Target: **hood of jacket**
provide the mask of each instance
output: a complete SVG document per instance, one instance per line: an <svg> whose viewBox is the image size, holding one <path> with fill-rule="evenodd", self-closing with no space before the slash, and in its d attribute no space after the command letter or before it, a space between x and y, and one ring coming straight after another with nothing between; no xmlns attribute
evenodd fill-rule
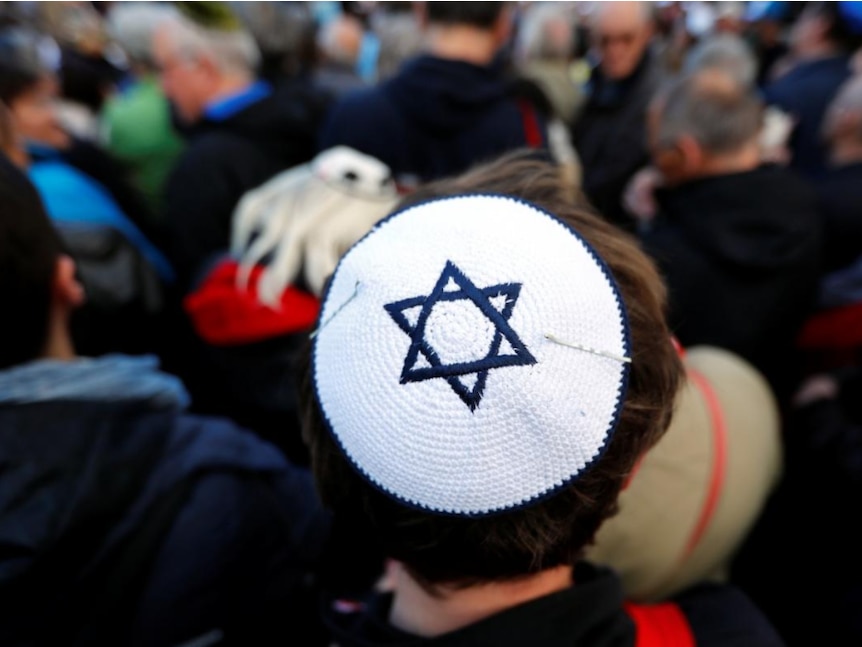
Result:
<svg viewBox="0 0 862 647"><path fill-rule="evenodd" d="M817 258L821 242L821 230L814 191L804 180L777 166L767 165L754 170L694 180L673 188L661 189L656 193L660 214L667 226L674 227L689 241L711 257L729 265L772 271L790 265L797 265L801 259Z"/></svg>
<svg viewBox="0 0 862 647"><path fill-rule="evenodd" d="M421 127L423 131L442 135L465 130L488 113L488 107L512 95L511 86L503 76L503 69L499 61L485 67L462 61L443 59L427 55L421 55L405 63L400 72L385 84L385 91L399 109L399 113L407 115Z"/></svg>
<svg viewBox="0 0 862 647"><path fill-rule="evenodd" d="M114 357L64 362L42 361L0 372L0 595L16 595L34 578L46 577L60 586L99 561L102 556L125 537L139 529L152 502L191 475L216 466L261 471L283 469L283 460L273 447L248 440L251 434L241 434L227 421L181 415L187 398L177 379L159 372L151 359ZM51 563L51 574L33 569Z"/></svg>

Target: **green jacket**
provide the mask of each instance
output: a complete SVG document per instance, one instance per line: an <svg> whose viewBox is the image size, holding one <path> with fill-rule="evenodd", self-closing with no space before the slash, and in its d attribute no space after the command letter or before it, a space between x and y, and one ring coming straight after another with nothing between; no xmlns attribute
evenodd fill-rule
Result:
<svg viewBox="0 0 862 647"><path fill-rule="evenodd" d="M104 140L107 150L120 161L128 165L133 183L145 196L156 219L163 213L162 204L164 181L184 147L184 142L174 129L171 121L169 104L154 78L145 76L125 91L106 101L102 116Z"/></svg>

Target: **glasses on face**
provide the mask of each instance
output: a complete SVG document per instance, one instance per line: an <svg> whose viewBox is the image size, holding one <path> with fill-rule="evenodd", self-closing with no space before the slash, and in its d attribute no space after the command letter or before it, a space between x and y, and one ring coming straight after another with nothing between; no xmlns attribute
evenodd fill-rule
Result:
<svg viewBox="0 0 862 647"><path fill-rule="evenodd" d="M613 34L600 34L598 38L598 44L600 48L606 48L616 44L624 46L629 46L633 45L636 39L636 34L632 32L627 33Z"/></svg>

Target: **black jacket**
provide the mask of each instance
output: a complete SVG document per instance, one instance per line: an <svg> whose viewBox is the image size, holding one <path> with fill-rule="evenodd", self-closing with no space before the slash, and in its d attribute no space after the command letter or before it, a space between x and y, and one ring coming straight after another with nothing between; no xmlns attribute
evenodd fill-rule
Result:
<svg viewBox="0 0 862 647"><path fill-rule="evenodd" d="M859 610L862 599L862 554L859 549L862 538L856 513L862 488L862 376L858 367L837 373L841 386L839 397L822 399L793 410L784 435L785 462L783 479L736 558L731 573L734 582L744 589L767 614L791 646L807 647L811 645L862 645L862 620ZM817 555L816 560L796 568L788 568L786 553ZM800 511L804 511L804 522L800 522Z"/></svg>
<svg viewBox="0 0 862 647"><path fill-rule="evenodd" d="M706 344L729 349L751 362L783 393L788 369L793 366L792 350L794 337L815 303L820 260L821 230L814 191L804 180L779 167L767 166L748 172L712 177L656 192L661 213L653 229L642 237L646 250L656 260L668 283L671 326L683 346Z"/></svg>
<svg viewBox="0 0 862 647"><path fill-rule="evenodd" d="M6 646L169 647L210 632L221 634L219 645L279 644L299 630L295 623L314 617L302 605L305 577L315 563L328 532L328 516L319 508L309 474L289 466L275 449L224 420L192 417L150 399L133 397L124 401L61 400L0 405L0 644Z"/></svg>
<svg viewBox="0 0 862 647"><path fill-rule="evenodd" d="M168 251L182 285L188 287L205 263L228 248L233 210L244 193L258 186L279 172L310 160L315 153L316 136L329 101L329 97L299 78L276 87L271 94L223 120L204 119L185 133L190 143L167 180L165 199Z"/></svg>
<svg viewBox="0 0 862 647"><path fill-rule="evenodd" d="M816 186L818 193L824 229L823 272L829 272L845 268L862 255L862 177L862 162L828 169L818 180Z"/></svg>
<svg viewBox="0 0 862 647"><path fill-rule="evenodd" d="M392 602L391 594L372 599L364 609L341 604L330 605L324 612L336 647L402 647L424 645L439 647L470 647L474 646L521 647L528 645L539 647L635 647L636 643L636 626L623 607L624 602L619 580L609 571L583 563L576 568L575 577L576 585L569 589L534 600L500 613L468 627L429 640L397 630L387 622ZM678 596L674 601L682 612L698 647L780 647L784 644L768 622L743 594L733 588L720 585L703 585ZM668 639L661 644L687 644Z"/></svg>
<svg viewBox="0 0 862 647"><path fill-rule="evenodd" d="M583 169L583 189L590 201L605 218L626 229L632 230L635 222L627 213L621 202L625 186L634 174L649 163L646 129L646 114L648 105L661 79L659 69L651 53L647 53L635 71L629 78L614 82L605 78L598 67L593 71L588 88L588 99L572 129L572 139Z"/></svg>
<svg viewBox="0 0 862 647"><path fill-rule="evenodd" d="M548 145L545 118L532 101L520 93L513 79L506 76L502 61L486 66L422 55L408 61L395 76L377 87L349 93L337 103L321 134L320 150L337 145L349 146L375 157L388 165L399 183L411 184L460 173L473 164L489 160L505 152L530 145L525 126L525 113L534 118L540 147Z"/></svg>

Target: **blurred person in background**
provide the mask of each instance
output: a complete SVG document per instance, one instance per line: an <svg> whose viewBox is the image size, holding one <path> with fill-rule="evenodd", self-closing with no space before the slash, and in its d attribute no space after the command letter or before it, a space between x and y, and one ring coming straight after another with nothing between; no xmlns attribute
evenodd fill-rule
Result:
<svg viewBox="0 0 862 647"><path fill-rule="evenodd" d="M466 3L430 2L421 4L421 22L425 44L424 52L403 64L398 73L375 87L348 94L335 104L322 130L319 141L320 151L339 145L348 146L378 159L391 169L398 184L409 190L425 181L463 171L472 164L524 146L547 150L546 119L536 103L519 94L501 52L509 45L512 33L513 6L506 2L478 2Z"/></svg>
<svg viewBox="0 0 862 647"><path fill-rule="evenodd" d="M74 135L88 141L97 141L99 136L99 114L105 102L122 84L128 72L127 63L122 50L111 41L99 3L76 1L66 2L46 2L38 3L32 26L52 37L60 49L58 76L60 83L58 102L58 110L65 127Z"/></svg>
<svg viewBox="0 0 862 647"><path fill-rule="evenodd" d="M422 39L417 36L421 29L419 18L414 2L389 1L377 3L374 9L369 16L369 26L380 42L380 51L378 56L376 73L378 82L388 79L396 73L402 64L410 58L420 53L423 45Z"/></svg>
<svg viewBox="0 0 862 647"><path fill-rule="evenodd" d="M765 86L764 91L767 102L780 108L792 116L795 124L790 143L792 156L790 162L792 167L808 177L817 177L825 168L828 158L826 143L822 137L822 122L827 107L844 81L851 75L850 56L862 40L862 2L808 2L794 24L789 35L790 50L784 71Z"/></svg>
<svg viewBox="0 0 862 647"><path fill-rule="evenodd" d="M847 80L841 87L826 111L822 132L828 145L829 162L825 172L817 182L825 228L824 271L830 272L846 267L862 255L862 77L856 76Z"/></svg>
<svg viewBox="0 0 862 647"><path fill-rule="evenodd" d="M179 379L162 371L154 357L117 354L96 358L81 357L69 329L72 314L88 299L75 267L27 177L0 155L0 297L15 310L0 322L0 503L0 643L7 647L65 645L74 646L163 647L197 639L226 646L286 644L298 634L315 646L316 606L308 576L315 570L329 536L330 520L317 501L309 473L288 463L272 446L226 420L193 416L187 412L188 395Z"/></svg>
<svg viewBox="0 0 862 647"><path fill-rule="evenodd" d="M316 40L318 56L313 75L315 84L338 98L350 91L369 87L370 83L358 73L358 63L365 28L359 18L347 13L341 13L319 27Z"/></svg>
<svg viewBox="0 0 862 647"><path fill-rule="evenodd" d="M131 180L148 201L152 218L151 230L159 232L158 240L164 239L163 224L159 220L163 215L164 206L162 200L166 178L183 148L183 142L173 126L169 104L159 85L152 50L153 33L158 23L173 11L169 3L122 2L113 4L107 15L109 33L125 52L129 61L130 75L120 91L107 100L101 112L101 132L106 149L129 168Z"/></svg>
<svg viewBox="0 0 862 647"><path fill-rule="evenodd" d="M20 149L17 156L41 195L49 214L55 221L105 223L119 229L153 265L164 282L173 281L173 269L165 257L146 235L124 207L130 201L119 201L110 184L102 183L102 174L89 172L94 165L80 162L91 158L90 151L96 151L97 170L112 164L112 160L97 148L73 137L62 125L56 107L59 86L56 72L52 67L53 41L35 31L12 26L0 31L0 99L9 109Z"/></svg>
<svg viewBox="0 0 862 647"><path fill-rule="evenodd" d="M743 18L746 24L745 34L755 51L758 64L757 85L762 88L772 80L773 76L779 69L779 63L784 60L789 52L785 31L793 16L793 9L792 5L797 3L781 1L759 1L747 3Z"/></svg>
<svg viewBox="0 0 862 647"><path fill-rule="evenodd" d="M566 2L534 2L522 9L515 38L513 57L516 68L521 75L537 83L550 100L556 116L569 126L576 120L584 100L583 89L575 82L572 71L578 47L576 26L577 20L574 3Z"/></svg>
<svg viewBox="0 0 862 647"><path fill-rule="evenodd" d="M650 136L653 164L664 178L664 186L655 192L659 212L649 229L641 234L642 243L661 268L669 289L670 326L684 347L706 344L731 350L755 366L770 383L782 407L800 378L794 340L814 304L821 251L821 228L814 189L794 173L777 165L763 164L760 141L763 105L752 87L740 84L735 76L719 68L708 68L678 80L654 98L650 111Z"/></svg>
<svg viewBox="0 0 862 647"><path fill-rule="evenodd" d="M828 108L824 120L823 135L828 143L829 163L824 172L815 183L818 195L824 231L822 273L818 298L818 310L807 323L800 340L803 346L823 358L823 351L832 351L833 360L857 362L862 345L859 323L862 312L862 190L862 77L854 76L845 82Z"/></svg>
<svg viewBox="0 0 862 647"><path fill-rule="evenodd" d="M230 2L230 7L253 37L259 49L261 58L259 69L259 76L276 85L284 80L310 74L313 68L315 56L315 22L312 5L318 4L301 1L290 0L277 2L265 1L242 1Z"/></svg>
<svg viewBox="0 0 862 647"><path fill-rule="evenodd" d="M260 52L255 40L226 3L191 2L176 4L181 10L161 23L154 34L153 50L162 88L172 104L188 144L169 176L164 197L168 252L177 269L181 291L185 293L206 270L209 263L228 248L232 213L242 194L289 167L308 161L315 154L315 139L328 103L328 96L313 88L306 78L287 79L276 85L258 77Z"/></svg>
<svg viewBox="0 0 862 647"><path fill-rule="evenodd" d="M45 61L45 51L52 52L51 41L37 32L19 27L0 30L0 102L8 106L15 150L8 155L24 171L35 186L48 213L76 261L80 277L90 296L85 307L76 309L72 324L75 341L81 352L90 356L116 352L159 352L167 338L160 326L166 295L172 288L175 276L171 264L147 232L133 220L111 185L102 182L103 173L92 173L92 169L112 171L117 164L97 146L75 138L62 126L56 108L58 85L51 59Z"/></svg>
<svg viewBox="0 0 862 647"><path fill-rule="evenodd" d="M603 216L619 226L631 229L632 223L622 203L623 190L632 176L648 162L646 138L646 108L661 79L661 71L650 48L654 30L651 2L611 2L597 4L590 18L590 42L599 58L587 86L587 100L572 130L572 140L583 167L583 188L587 197Z"/></svg>

